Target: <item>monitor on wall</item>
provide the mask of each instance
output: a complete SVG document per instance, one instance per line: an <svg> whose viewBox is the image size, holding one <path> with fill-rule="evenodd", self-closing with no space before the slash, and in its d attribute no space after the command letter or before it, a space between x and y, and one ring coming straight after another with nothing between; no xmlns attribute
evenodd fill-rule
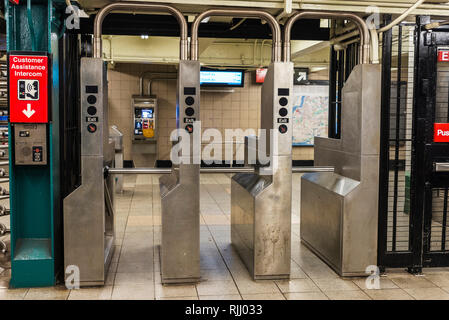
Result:
<svg viewBox="0 0 449 320"><path fill-rule="evenodd" d="M228 69L224 70L208 69L202 69L200 72L200 85L203 87L244 87L244 70L234 70Z"/></svg>

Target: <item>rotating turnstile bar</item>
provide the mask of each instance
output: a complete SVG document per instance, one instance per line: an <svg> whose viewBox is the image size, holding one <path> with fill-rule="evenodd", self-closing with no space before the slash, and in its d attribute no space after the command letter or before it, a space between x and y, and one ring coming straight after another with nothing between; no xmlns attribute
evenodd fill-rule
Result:
<svg viewBox="0 0 449 320"><path fill-rule="evenodd" d="M168 174L172 172L172 168L105 168L105 173L114 175L119 174ZM249 173L254 172L255 169L251 167L232 167L228 168L201 168L200 171L202 173L238 173L247 172ZM334 172L334 167L315 167L297 166L292 168L292 173L297 173L320 172Z"/></svg>

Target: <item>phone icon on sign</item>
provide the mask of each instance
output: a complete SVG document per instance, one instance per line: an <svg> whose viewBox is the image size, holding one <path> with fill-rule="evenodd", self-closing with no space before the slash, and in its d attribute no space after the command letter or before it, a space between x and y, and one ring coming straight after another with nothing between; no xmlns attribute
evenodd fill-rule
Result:
<svg viewBox="0 0 449 320"><path fill-rule="evenodd" d="M37 80L18 80L18 98L19 100L23 100L34 101L39 100L39 81Z"/></svg>

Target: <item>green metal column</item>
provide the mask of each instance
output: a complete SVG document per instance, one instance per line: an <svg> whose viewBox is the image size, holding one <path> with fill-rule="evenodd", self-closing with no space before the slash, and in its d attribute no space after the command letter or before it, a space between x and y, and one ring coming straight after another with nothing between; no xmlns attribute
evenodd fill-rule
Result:
<svg viewBox="0 0 449 320"><path fill-rule="evenodd" d="M51 91L49 95L51 101L48 145L49 153L48 164L44 166L15 166L12 155L13 141L12 133L9 135L10 173L11 236L11 254L12 274L10 286L15 288L28 287L53 286L56 281L57 273L62 271L62 238L60 194L59 105L59 71L58 36L63 25L63 15L61 11L66 8L58 1L40 1L36 0L20 1L21 5L15 5L5 0L5 12L7 23L7 51L38 51L52 53L52 66Z"/></svg>

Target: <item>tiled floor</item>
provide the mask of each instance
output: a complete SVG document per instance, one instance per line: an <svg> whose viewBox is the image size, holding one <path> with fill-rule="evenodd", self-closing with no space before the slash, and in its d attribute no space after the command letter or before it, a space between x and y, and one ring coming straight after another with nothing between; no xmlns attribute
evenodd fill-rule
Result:
<svg viewBox="0 0 449 320"><path fill-rule="evenodd" d="M9 278L9 269L0 274L0 299L210 299L337 299L449 299L449 269L426 269L423 276L413 276L402 270L388 270L387 275L381 278L379 290L367 290L364 278L352 279L341 279L324 263L300 243L299 232L299 198L300 174L294 174L292 234L292 275L290 281L262 281L254 282L250 277L245 267L230 244L230 178L223 174L202 174L201 180L201 264L203 281L196 285L162 286L160 282L159 252L161 221L159 188L157 176L128 176L125 182L124 194L116 196L116 229L117 233L116 250L109 272L106 287L75 290L67 290L63 287L13 290L1 287Z"/></svg>

